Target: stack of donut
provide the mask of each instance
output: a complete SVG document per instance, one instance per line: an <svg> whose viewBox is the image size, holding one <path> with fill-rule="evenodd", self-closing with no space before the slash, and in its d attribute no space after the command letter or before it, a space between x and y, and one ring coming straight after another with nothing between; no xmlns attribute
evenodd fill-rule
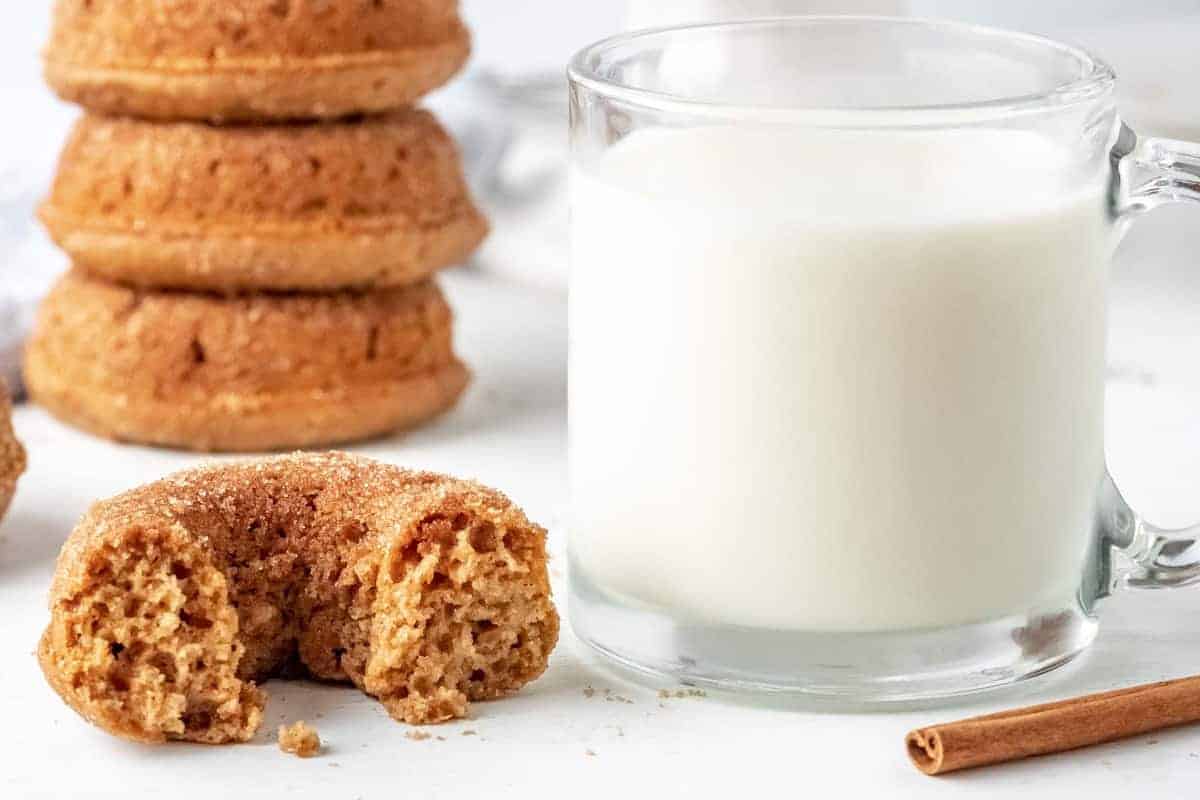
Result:
<svg viewBox="0 0 1200 800"><path fill-rule="evenodd" d="M71 134L40 216L52 236L74 263L44 302L26 357L26 381L32 398L67 422L114 439L200 450L275 450L347 442L413 426L454 405L469 380L453 350L450 311L432 275L470 256L488 229L468 192L455 144L431 114L412 105L455 74L469 55L469 37L451 0L57 0L45 76L57 93L88 111Z"/></svg>

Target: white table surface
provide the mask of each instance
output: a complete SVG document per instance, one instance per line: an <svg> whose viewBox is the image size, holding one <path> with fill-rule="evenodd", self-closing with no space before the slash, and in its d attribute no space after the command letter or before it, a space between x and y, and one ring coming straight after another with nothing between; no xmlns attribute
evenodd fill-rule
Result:
<svg viewBox="0 0 1200 800"><path fill-rule="evenodd" d="M89 502L202 460L191 455L111 444L61 426L37 408L21 407L15 424L30 453L30 465L0 534L0 798L169 796L176 800L219 797L373 798L508 797L536 798L717 796L771 790L780 796L945 797L1101 798L1108 797L1195 797L1200 783L1200 728L1182 729L1070 754L933 780L917 773L906 760L901 737L916 725L1094 690L1200 672L1200 592L1125 593L1104 603L1104 628L1090 654L1056 674L972 703L891 714L821 714L798 706L719 696L659 700L656 686L638 684L596 662L566 628L547 674L513 699L473 707L473 719L426 729L434 738L415 741L373 701L349 687L270 681L267 723L252 744L222 747L180 744L152 747L123 743L86 724L58 700L41 678L32 651L47 617L44 600L57 548ZM564 613L565 302L561 295L515 288L475 274L456 273L445 282L459 313L460 348L476 371L476 382L461 407L430 429L354 449L385 460L479 478L502 489L551 529L555 591ZM1152 360L1125 364L1109 393L1110 451L1130 494L1163 517L1179 520L1200 512L1195 491L1200 475L1200 390L1159 376ZM1115 312L1114 350L1123 355L1180 339L1180 326L1198 328L1194 304L1167 313L1148 307L1136 288L1117 293L1131 301ZM302 761L278 751L273 737L277 723L299 719L315 723L328 747L320 757Z"/></svg>

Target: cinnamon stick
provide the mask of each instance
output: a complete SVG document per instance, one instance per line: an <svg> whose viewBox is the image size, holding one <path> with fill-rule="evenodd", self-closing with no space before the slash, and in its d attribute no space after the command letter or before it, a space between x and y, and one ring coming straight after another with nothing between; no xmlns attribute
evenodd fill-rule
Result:
<svg viewBox="0 0 1200 800"><path fill-rule="evenodd" d="M1100 693L917 729L907 735L905 741L908 754L917 768L930 776L1095 745L1200 720L1200 675Z"/></svg>

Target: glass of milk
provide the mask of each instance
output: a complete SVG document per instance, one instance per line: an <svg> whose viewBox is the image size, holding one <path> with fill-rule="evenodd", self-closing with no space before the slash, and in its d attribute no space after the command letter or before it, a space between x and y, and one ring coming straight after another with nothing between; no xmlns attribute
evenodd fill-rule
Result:
<svg viewBox="0 0 1200 800"><path fill-rule="evenodd" d="M1200 199L1200 146L1134 136L1114 110L1112 70L1086 52L1041 38L960 24L885 18L794 17L639 32L601 42L578 55L571 65L572 251L570 326L571 619L576 633L600 652L635 669L716 687L817 693L860 704L945 696L1009 683L1064 663L1096 635L1095 604L1117 585L1174 585L1200 580L1191 533L1156 530L1129 509L1105 473L1103 431L1107 280L1111 254L1128 220L1165 200Z"/></svg>

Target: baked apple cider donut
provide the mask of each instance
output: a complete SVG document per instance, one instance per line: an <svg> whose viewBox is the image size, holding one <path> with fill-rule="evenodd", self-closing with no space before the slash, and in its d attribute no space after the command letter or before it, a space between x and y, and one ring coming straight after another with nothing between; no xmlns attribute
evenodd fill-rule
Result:
<svg viewBox="0 0 1200 800"><path fill-rule="evenodd" d="M409 105L450 79L464 64L470 52L470 37L460 18L457 0L175 0L57 0L45 60L45 78L61 97L97 112L160 119L240 120L261 121L303 118L324 118L397 109Z"/></svg>
<svg viewBox="0 0 1200 800"><path fill-rule="evenodd" d="M18 479L26 469L26 451L15 435L12 425L12 404L10 394L4 382L0 380L0 519L6 514L15 493Z"/></svg>
<svg viewBox="0 0 1200 800"><path fill-rule="evenodd" d="M62 278L43 302L25 354L25 379L32 399L66 422L115 440L209 451L262 451L312 447L368 438L415 426L453 406L469 382L469 375L452 348L452 313L436 285L429 281L401 289L310 294L257 294L234 296L134 289L104 282L75 269Z"/></svg>
<svg viewBox="0 0 1200 800"><path fill-rule="evenodd" d="M559 621L550 597L544 532L500 493L471 482L399 468L340 453L290 455L186 471L94 505L71 534L60 555L50 597L51 619L37 652L48 682L79 714L112 734L143 742L176 740L217 743L247 741L261 725L265 696L259 684L298 662L314 678L349 682L378 699L395 719L419 725L465 716L469 701L496 699L511 694L540 675L557 640Z"/></svg>
<svg viewBox="0 0 1200 800"><path fill-rule="evenodd" d="M64 148L50 195L39 211L50 235L80 267L97 276L129 285L224 292L391 287L419 282L439 269L463 262L483 240L489 226L470 196L456 144L429 112L413 109L352 121L264 126L216 127L201 123L154 123L126 118L82 117Z"/></svg>

